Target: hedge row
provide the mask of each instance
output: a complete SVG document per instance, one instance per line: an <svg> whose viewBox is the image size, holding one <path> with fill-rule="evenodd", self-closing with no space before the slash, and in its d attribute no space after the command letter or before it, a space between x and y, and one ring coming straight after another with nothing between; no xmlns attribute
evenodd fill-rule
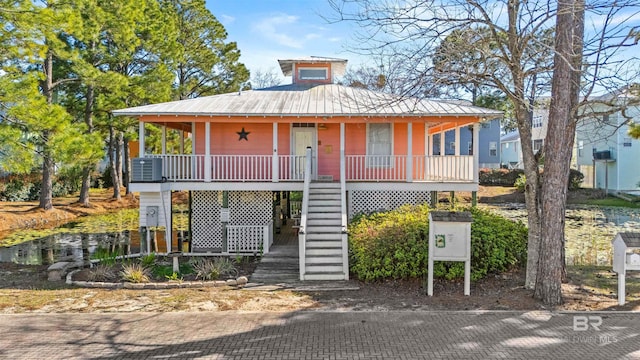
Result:
<svg viewBox="0 0 640 360"><path fill-rule="evenodd" d="M364 281L373 281L391 278L397 279L420 278L427 275L429 226L428 219L429 207L424 205L412 207L405 206L393 211L358 216L350 223L349 230L350 270L358 278ZM523 223L512 221L490 212L476 208L466 209L472 213L473 221L471 228L471 278L475 281L491 273L502 272L526 262L527 230ZM434 277L450 279L464 277L464 262L436 262L434 266Z"/></svg>

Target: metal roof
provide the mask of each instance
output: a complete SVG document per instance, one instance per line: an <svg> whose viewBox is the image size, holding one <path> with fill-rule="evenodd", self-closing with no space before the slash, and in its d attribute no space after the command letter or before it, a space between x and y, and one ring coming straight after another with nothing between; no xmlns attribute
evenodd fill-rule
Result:
<svg viewBox="0 0 640 360"><path fill-rule="evenodd" d="M343 75L346 69L346 65L349 60L343 59L326 57L314 56L308 56L306 57L295 58L289 59L282 59L278 60L279 64L284 75L288 76L292 75L293 67L294 64L306 64L327 63L331 63L334 75L339 76Z"/></svg>
<svg viewBox="0 0 640 360"><path fill-rule="evenodd" d="M517 131L513 131L502 136L500 139L501 142L506 142L519 140L520 137L519 132L520 131L515 130Z"/></svg>
<svg viewBox="0 0 640 360"><path fill-rule="evenodd" d="M291 84L262 89L223 94L123 109L113 111L114 115L136 116L153 115L188 115L211 116L373 116L474 116L493 118L503 116L500 111L434 100L408 98L362 89L333 84L309 85Z"/></svg>

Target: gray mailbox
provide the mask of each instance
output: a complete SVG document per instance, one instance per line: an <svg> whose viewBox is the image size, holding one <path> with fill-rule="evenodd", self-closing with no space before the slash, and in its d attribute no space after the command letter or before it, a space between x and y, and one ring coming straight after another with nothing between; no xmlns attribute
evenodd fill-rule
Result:
<svg viewBox="0 0 640 360"><path fill-rule="evenodd" d="M429 296L433 296L433 265L434 261L458 261L465 262L465 274L464 295L470 295L470 279L471 227L472 217L470 212L461 212L433 211L429 213L429 244L428 267L428 288L427 292Z"/></svg>
<svg viewBox="0 0 640 360"><path fill-rule="evenodd" d="M613 271L617 273L618 279L618 303L624 306L626 293L625 283L626 271L631 270L640 271L640 233L621 232L617 234L612 241L613 249Z"/></svg>

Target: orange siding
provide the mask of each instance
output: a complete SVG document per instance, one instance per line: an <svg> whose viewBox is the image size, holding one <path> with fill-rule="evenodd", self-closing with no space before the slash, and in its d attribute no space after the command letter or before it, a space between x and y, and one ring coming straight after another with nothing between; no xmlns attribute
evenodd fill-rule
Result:
<svg viewBox="0 0 640 360"><path fill-rule="evenodd" d="M363 124L347 124L345 127L345 153L348 155L362 155L366 154L366 124L362 123Z"/></svg>

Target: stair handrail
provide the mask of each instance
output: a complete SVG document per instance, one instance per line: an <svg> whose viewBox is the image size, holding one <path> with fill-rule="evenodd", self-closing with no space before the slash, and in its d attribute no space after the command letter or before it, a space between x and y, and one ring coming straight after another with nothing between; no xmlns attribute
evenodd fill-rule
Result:
<svg viewBox="0 0 640 360"><path fill-rule="evenodd" d="M311 176L312 160L312 151L311 147L306 147L306 157L304 175L303 196L302 201L300 222L298 234L299 238L298 240L299 244L299 256L300 280L304 280L305 270L306 239L306 230L307 218L309 203L309 197Z"/></svg>
<svg viewBox="0 0 640 360"><path fill-rule="evenodd" d="M344 146L341 146L340 157L340 189L341 211L341 232L342 254L343 271L346 281L349 277L348 252L347 214L346 193L346 164L345 157Z"/></svg>

